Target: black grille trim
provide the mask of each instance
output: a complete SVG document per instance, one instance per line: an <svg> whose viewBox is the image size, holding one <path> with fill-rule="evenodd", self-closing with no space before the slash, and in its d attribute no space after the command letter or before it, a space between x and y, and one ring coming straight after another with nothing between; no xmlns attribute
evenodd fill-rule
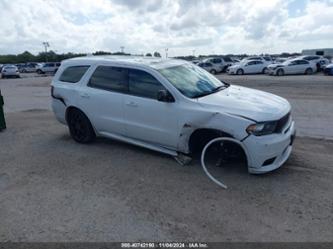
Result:
<svg viewBox="0 0 333 249"><path fill-rule="evenodd" d="M284 129L288 122L290 117L290 113L287 114L277 121L277 123L275 131L277 133L281 133L283 129Z"/></svg>

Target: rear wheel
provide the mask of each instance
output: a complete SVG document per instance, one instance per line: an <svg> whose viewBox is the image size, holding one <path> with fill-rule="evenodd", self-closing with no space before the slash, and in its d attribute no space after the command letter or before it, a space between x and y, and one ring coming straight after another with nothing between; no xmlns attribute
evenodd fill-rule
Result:
<svg viewBox="0 0 333 249"><path fill-rule="evenodd" d="M268 74L268 69L269 68L265 67L262 72L264 74Z"/></svg>
<svg viewBox="0 0 333 249"><path fill-rule="evenodd" d="M283 76L284 74L284 70L282 69L278 69L277 74L277 76Z"/></svg>
<svg viewBox="0 0 333 249"><path fill-rule="evenodd" d="M305 71L306 76L307 75L309 75L313 74L313 70L311 68L307 68Z"/></svg>
<svg viewBox="0 0 333 249"><path fill-rule="evenodd" d="M242 69L238 69L236 72L237 75L243 75L244 74L244 70Z"/></svg>
<svg viewBox="0 0 333 249"><path fill-rule="evenodd" d="M76 142L81 143L88 143L92 142L95 138L96 136L91 124L89 120L85 114L81 111L80 111L76 109L70 111L67 118L69 130L72 137Z"/></svg>
<svg viewBox="0 0 333 249"><path fill-rule="evenodd" d="M38 69L36 72L39 74L42 74L42 70Z"/></svg>

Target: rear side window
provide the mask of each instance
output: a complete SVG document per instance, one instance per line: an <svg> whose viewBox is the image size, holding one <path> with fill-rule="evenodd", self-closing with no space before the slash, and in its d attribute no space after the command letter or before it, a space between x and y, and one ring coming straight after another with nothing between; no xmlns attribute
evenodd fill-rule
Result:
<svg viewBox="0 0 333 249"><path fill-rule="evenodd" d="M119 92L125 92L128 90L128 86L127 81L128 83L127 69L123 68L106 66L98 66L95 71L91 77L91 78L88 85L91 87L107 90Z"/></svg>
<svg viewBox="0 0 333 249"><path fill-rule="evenodd" d="M161 83L150 74L144 71L132 69L130 69L129 72L129 93L137 96L155 99L157 98L158 91L163 90L165 89Z"/></svg>
<svg viewBox="0 0 333 249"><path fill-rule="evenodd" d="M89 66L72 66L65 69L59 78L59 81L72 83L76 83L80 81L82 77L85 73L88 70Z"/></svg>

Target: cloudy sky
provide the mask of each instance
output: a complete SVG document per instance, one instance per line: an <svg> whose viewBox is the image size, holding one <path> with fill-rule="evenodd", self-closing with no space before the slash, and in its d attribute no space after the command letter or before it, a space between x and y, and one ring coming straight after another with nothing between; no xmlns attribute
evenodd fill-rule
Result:
<svg viewBox="0 0 333 249"><path fill-rule="evenodd" d="M165 48L169 48L169 56L192 54L194 49L196 54L225 53L263 53L298 52L305 48L316 48L333 47L333 0L164 0L24 0L0 0L0 54L15 53L20 53L26 50L37 53L43 49L42 42L49 41L52 49L58 52L92 52L98 50L119 51L121 46L125 46L125 52L137 54L158 51L164 56Z"/></svg>

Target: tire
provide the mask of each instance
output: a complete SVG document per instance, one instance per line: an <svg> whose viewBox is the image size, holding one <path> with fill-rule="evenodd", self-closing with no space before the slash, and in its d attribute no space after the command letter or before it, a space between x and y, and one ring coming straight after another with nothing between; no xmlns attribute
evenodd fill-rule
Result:
<svg viewBox="0 0 333 249"><path fill-rule="evenodd" d="M237 75L243 75L244 74L244 70L242 69L238 69L236 72Z"/></svg>
<svg viewBox="0 0 333 249"><path fill-rule="evenodd" d="M283 76L284 74L284 70L282 69L278 69L276 75L279 76Z"/></svg>
<svg viewBox="0 0 333 249"><path fill-rule="evenodd" d="M313 73L313 69L312 68L308 68L305 70L305 74L308 75L314 74Z"/></svg>
<svg viewBox="0 0 333 249"><path fill-rule="evenodd" d="M262 71L263 74L268 74L268 68L266 66Z"/></svg>
<svg viewBox="0 0 333 249"><path fill-rule="evenodd" d="M5 75L2 75L1 78L4 79L5 79Z"/></svg>
<svg viewBox="0 0 333 249"><path fill-rule="evenodd" d="M39 68L36 72L38 73L36 74L42 74L42 72Z"/></svg>
<svg viewBox="0 0 333 249"><path fill-rule="evenodd" d="M92 126L87 116L81 111L77 109L76 109L69 111L67 121L71 137L77 142L80 143L89 143L93 141L95 139L96 135Z"/></svg>
<svg viewBox="0 0 333 249"><path fill-rule="evenodd" d="M211 71L210 69L210 73L214 75L217 73L215 69L212 69Z"/></svg>
<svg viewBox="0 0 333 249"><path fill-rule="evenodd" d="M23 68L22 73L27 73L26 69L24 69Z"/></svg>

